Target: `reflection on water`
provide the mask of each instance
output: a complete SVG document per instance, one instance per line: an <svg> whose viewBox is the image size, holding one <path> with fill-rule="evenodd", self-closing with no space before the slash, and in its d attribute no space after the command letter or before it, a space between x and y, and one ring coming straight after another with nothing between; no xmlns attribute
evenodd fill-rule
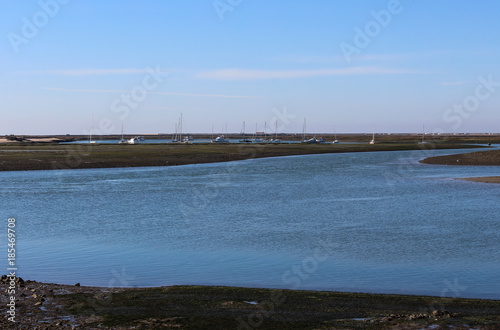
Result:
<svg viewBox="0 0 500 330"><path fill-rule="evenodd" d="M5 219L13 216L17 218L19 274L28 279L52 282L108 286L156 286L178 284L207 284L306 289L422 294L468 297L500 298L500 224L498 220L500 186L452 180L457 177L498 175L498 167L466 167L420 165L416 160L425 156L422 152L406 151L300 156L251 160L227 163L155 168L99 169L59 171L0 172L0 216ZM457 151L432 151L426 153L445 154ZM7 243L2 235L0 244Z"/></svg>

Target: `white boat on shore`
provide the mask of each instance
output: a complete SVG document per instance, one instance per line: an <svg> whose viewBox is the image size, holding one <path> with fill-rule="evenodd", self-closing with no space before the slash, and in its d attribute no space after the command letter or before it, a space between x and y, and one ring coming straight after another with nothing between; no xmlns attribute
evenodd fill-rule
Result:
<svg viewBox="0 0 500 330"><path fill-rule="evenodd" d="M145 140L144 136L136 136L132 138L127 141L128 144L135 144L139 143L143 141L145 141Z"/></svg>
<svg viewBox="0 0 500 330"><path fill-rule="evenodd" d="M325 143L325 142L324 138L321 138L317 139L316 137L312 137L314 138L307 139L303 141L303 143L314 144Z"/></svg>
<svg viewBox="0 0 500 330"><path fill-rule="evenodd" d="M221 135L216 138L212 140L211 139L211 143L230 143L229 139L225 138L225 136L223 135Z"/></svg>
<svg viewBox="0 0 500 330"><path fill-rule="evenodd" d="M302 143L314 144L323 143L325 142L324 138L320 138L318 139L315 137L307 139L305 138L306 132L306 120L304 117L303 132L303 138Z"/></svg>

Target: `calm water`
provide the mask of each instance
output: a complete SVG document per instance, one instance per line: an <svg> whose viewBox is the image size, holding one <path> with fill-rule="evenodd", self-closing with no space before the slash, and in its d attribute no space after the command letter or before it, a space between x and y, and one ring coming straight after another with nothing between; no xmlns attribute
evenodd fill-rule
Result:
<svg viewBox="0 0 500 330"><path fill-rule="evenodd" d="M300 156L174 167L12 172L0 172L0 215L6 229L8 216L16 218L19 275L27 279L60 283L105 286L156 286L182 284L232 285L237 286L394 293L487 298L500 299L500 186L454 180L455 177L499 175L500 167L462 167L421 165L417 161L428 154L407 151ZM459 151L431 151L429 155L455 153ZM0 243L6 246L6 235L1 235Z"/></svg>

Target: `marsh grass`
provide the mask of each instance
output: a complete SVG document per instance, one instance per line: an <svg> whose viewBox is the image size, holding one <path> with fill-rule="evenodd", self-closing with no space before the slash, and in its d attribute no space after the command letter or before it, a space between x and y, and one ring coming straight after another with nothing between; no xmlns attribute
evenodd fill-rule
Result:
<svg viewBox="0 0 500 330"><path fill-rule="evenodd" d="M486 300L394 295L282 290L224 287L186 286L174 286L161 288L129 289L105 297L82 293L64 295L70 302L68 311L74 314L98 317L99 321L89 326L101 324L108 327L133 326L141 328L163 328L175 326L191 328L231 329L242 328L276 329L280 328L293 329L336 328L385 328L389 326L420 327L431 325L477 326L494 328L500 325L500 301ZM433 314L433 306L445 307L446 311L437 316Z"/></svg>
<svg viewBox="0 0 500 330"><path fill-rule="evenodd" d="M300 144L229 144L222 145L214 144L141 144L131 145L109 144L32 144L0 145L0 170L39 170L93 168L159 166L181 165L190 164L221 162L257 158L293 155L357 152L445 149L469 148L478 146L445 143L420 145L413 143L391 143L370 144L320 144L316 145Z"/></svg>

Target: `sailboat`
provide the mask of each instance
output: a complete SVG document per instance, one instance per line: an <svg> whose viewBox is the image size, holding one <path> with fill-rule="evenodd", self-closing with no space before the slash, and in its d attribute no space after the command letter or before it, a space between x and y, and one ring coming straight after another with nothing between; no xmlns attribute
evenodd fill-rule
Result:
<svg viewBox="0 0 500 330"><path fill-rule="evenodd" d="M216 138L211 140L211 143L230 143L229 139L224 136L226 135L223 134L216 137ZM227 122L225 125L225 131L227 135ZM213 131L213 126L212 129ZM213 132L212 133L213 135Z"/></svg>
<svg viewBox="0 0 500 330"><path fill-rule="evenodd" d="M306 125L306 118L304 118L303 133L303 138L302 143L315 144L319 143L323 143L326 141L322 138L318 139L315 137L309 139L305 139Z"/></svg>
<svg viewBox="0 0 500 330"><path fill-rule="evenodd" d="M178 143L182 142L182 113L181 113L179 121L176 125L175 123L175 132L172 138L171 142L174 143Z"/></svg>
<svg viewBox="0 0 500 330"><path fill-rule="evenodd" d="M122 122L121 137L121 141L120 139L119 144L124 144L128 142L124 139L123 134L123 124Z"/></svg>
<svg viewBox="0 0 500 330"><path fill-rule="evenodd" d="M243 137L243 139L238 142L242 143L250 143L253 141L249 139L246 139L245 136L245 121L243 121L242 131L241 133Z"/></svg>
<svg viewBox="0 0 500 330"><path fill-rule="evenodd" d="M373 145L374 143L375 145L374 134L374 128L372 131L372 139L369 143Z"/></svg>
<svg viewBox="0 0 500 330"><path fill-rule="evenodd" d="M340 143L338 139L337 138L336 129L334 124L334 128L335 140L334 139L333 144L337 144Z"/></svg>
<svg viewBox="0 0 500 330"><path fill-rule="evenodd" d="M92 144L96 142L94 141L92 141L92 137L93 121L93 115L92 113L91 122L90 130L89 139L89 143Z"/></svg>
<svg viewBox="0 0 500 330"><path fill-rule="evenodd" d="M281 142L280 138L279 140L277 136L278 132L278 129L277 124L278 126L278 122L276 119L275 126L275 138L271 140L271 143L281 143Z"/></svg>
<svg viewBox="0 0 500 330"><path fill-rule="evenodd" d="M430 142L427 142L424 140L425 136L425 124L423 124L423 128L422 141L419 142L419 144L427 144Z"/></svg>
<svg viewBox="0 0 500 330"><path fill-rule="evenodd" d="M230 143L229 139L228 139L223 135L221 135L216 138L212 140L211 139L211 143Z"/></svg>
<svg viewBox="0 0 500 330"><path fill-rule="evenodd" d="M257 137L258 125L256 122L256 127L254 136L252 140L252 143L262 143L263 141L262 139Z"/></svg>

